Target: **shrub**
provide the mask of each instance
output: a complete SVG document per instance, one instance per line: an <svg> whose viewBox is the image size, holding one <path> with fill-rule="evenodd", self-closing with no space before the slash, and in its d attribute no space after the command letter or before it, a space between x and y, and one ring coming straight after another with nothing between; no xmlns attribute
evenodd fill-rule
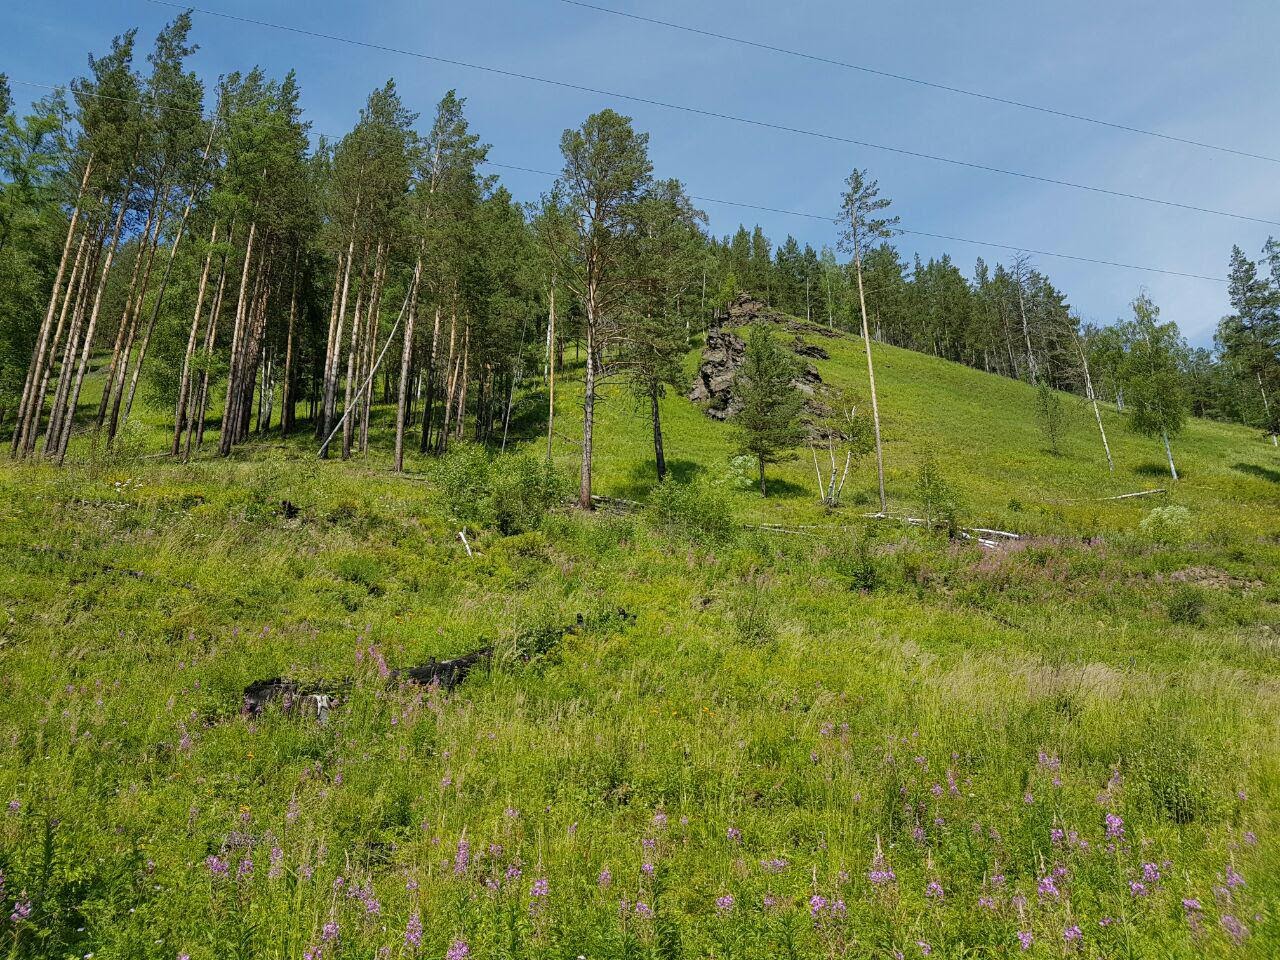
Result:
<svg viewBox="0 0 1280 960"><path fill-rule="evenodd" d="M949 537L954 537L958 530L959 501L955 491L942 475L932 454L926 453L919 466L916 489L923 510L926 529L941 527L946 530Z"/></svg>
<svg viewBox="0 0 1280 960"><path fill-rule="evenodd" d="M482 447L475 445L456 445L441 463L437 477L443 499L450 514L457 519L481 526L495 527L506 537L539 528L547 512L566 495L565 481L549 463L527 454L495 458Z"/></svg>
<svg viewBox="0 0 1280 960"><path fill-rule="evenodd" d="M721 542L731 537L734 527L731 509L727 499L718 488L702 483L681 483L669 478L652 489L645 512L650 523L664 535L686 537L702 541Z"/></svg>
<svg viewBox="0 0 1280 960"><path fill-rule="evenodd" d="M1191 625L1203 624L1206 607L1206 598L1203 590L1195 586L1184 584L1177 588L1166 601L1166 608L1170 620L1175 623Z"/></svg>
<svg viewBox="0 0 1280 960"><path fill-rule="evenodd" d="M1192 515L1187 508L1176 505L1167 505L1154 508L1139 524L1139 532L1144 539L1153 544L1164 546L1175 546L1186 542L1190 537L1193 528Z"/></svg>

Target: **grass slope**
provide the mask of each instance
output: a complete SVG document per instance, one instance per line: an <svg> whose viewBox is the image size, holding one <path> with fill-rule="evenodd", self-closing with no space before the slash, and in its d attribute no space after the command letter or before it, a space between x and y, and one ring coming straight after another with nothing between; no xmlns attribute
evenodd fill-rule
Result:
<svg viewBox="0 0 1280 960"><path fill-rule="evenodd" d="M805 457L773 468L778 494L764 501L732 480L733 433L675 395L662 405L675 474L692 482L671 526L653 511L587 517L558 509L503 536L492 519L529 489L530 463L512 458L487 469L475 455L412 459L413 479L390 477L385 409L368 459L317 463L307 436L256 441L225 462L208 456L184 467L150 455L165 448L163 410L151 410L110 457L77 438L71 467L0 466L0 804L0 953L15 957L444 957L589 956L672 957L1013 956L1085 957L1273 956L1279 951L1280 703L1280 461L1260 437L1243 429L1193 420L1175 448L1184 477L1168 498L1190 512L1190 524L1155 537L1138 525L1159 501L1061 503L1161 485L1162 450L1105 413L1119 469L1108 477L1089 413L1079 412L1061 458L1042 451L1028 387L913 353L876 346L892 506L912 510L915 465L928 447L963 497L965 519L1030 535L994 554L872 520L873 463L861 463L848 507L833 515L816 504ZM529 663L506 658L450 695L387 684L381 671L565 626L581 613L586 626ZM643 500L653 485L648 424L616 387L600 406L598 491ZM237 714L243 685L274 674L353 681L327 725L275 711L254 722ZM861 341L841 337L817 365L827 381L865 391ZM574 468L575 392L560 389L558 466ZM542 452L537 393L517 408L515 445ZM749 529L756 522L819 525L810 536L780 536ZM468 559L455 533L466 522L477 556Z"/></svg>

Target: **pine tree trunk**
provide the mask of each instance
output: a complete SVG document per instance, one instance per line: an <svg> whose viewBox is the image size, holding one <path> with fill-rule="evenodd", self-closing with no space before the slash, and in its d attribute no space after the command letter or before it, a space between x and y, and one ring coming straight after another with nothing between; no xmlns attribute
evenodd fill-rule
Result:
<svg viewBox="0 0 1280 960"><path fill-rule="evenodd" d="M286 336L285 363L282 378L281 403L281 435L286 435L294 429L296 404L294 384L294 355L295 323L297 311L297 258L295 254L295 262L291 282L290 307Z"/></svg>
<svg viewBox="0 0 1280 960"><path fill-rule="evenodd" d="M228 455L234 440L235 422L234 397L237 392L238 369L237 359L245 333L244 328L247 324L246 311L246 298L249 292L249 277L251 269L253 250L256 234L256 220L253 220L249 231L243 263L232 338L227 391L219 437L219 453L223 456Z"/></svg>
<svg viewBox="0 0 1280 960"><path fill-rule="evenodd" d="M586 361L583 412L583 441L580 472L579 505L581 509L592 510L592 488L594 407L596 396L596 352L598 348L596 341L598 315L597 317L596 287L592 284L587 288L586 304Z"/></svg>
<svg viewBox="0 0 1280 960"><path fill-rule="evenodd" d="M39 420L38 411L33 419L28 415L35 386L43 378L47 381L45 370L46 354L52 356L48 338L58 304L65 269L80 217L83 198L93 166L94 156L89 154L69 223L59 264L51 290L49 302L38 334L36 346L20 400L14 433L11 442L11 452L16 454L26 438L24 434L30 430L28 423ZM73 283L69 281L67 289L62 295L64 302L71 297ZM84 248L83 235L77 258L77 265ZM60 315L64 319L66 314L65 306ZM39 403L43 405L43 395Z"/></svg>
<svg viewBox="0 0 1280 960"><path fill-rule="evenodd" d="M667 473L661 425L659 399L657 389L653 387L650 391L650 400L657 478L660 483L665 479Z"/></svg>
<svg viewBox="0 0 1280 960"><path fill-rule="evenodd" d="M403 335L397 409L394 457L394 471L398 473L403 471L404 450L404 437L408 419L409 390L419 283L422 270L422 256L418 256L411 285L409 310Z"/></svg>
<svg viewBox="0 0 1280 960"><path fill-rule="evenodd" d="M437 303L434 313L434 325L430 350L426 363L426 381L423 398L422 421L420 452L425 454L431 446L431 430L434 413L434 397L436 378L437 355L441 330L442 312L441 308Z"/></svg>
<svg viewBox="0 0 1280 960"><path fill-rule="evenodd" d="M215 219L210 236L209 247L203 264L198 286L197 299L185 352L179 387L178 399L175 408L175 423L171 451L172 456L177 457L180 451L182 434L186 426L187 409L191 390L191 372L199 330L213 254L213 248L217 241L218 224Z"/></svg>
<svg viewBox="0 0 1280 960"><path fill-rule="evenodd" d="M17 444L16 452L24 456L29 453L39 429L40 420L55 357L64 332L69 311L77 303L84 298L87 287L86 279L90 269L97 267L96 248L87 260L82 259L89 244L91 230L85 229L78 244L77 255L62 303L56 328L51 342L46 345L45 356L40 357L40 371L38 384L29 396L25 394L15 426L14 440ZM97 247L98 235L95 229L92 236ZM23 416L29 411L30 417Z"/></svg>
<svg viewBox="0 0 1280 960"><path fill-rule="evenodd" d="M368 265L366 248L361 271L360 284L353 316L350 343L348 351L344 392L342 459L346 461L350 457L353 432L353 419L350 414L356 370L356 362L361 339L362 317Z"/></svg>
<svg viewBox="0 0 1280 960"><path fill-rule="evenodd" d="M549 384L548 399L547 452L548 463L552 462L555 412L555 384L556 362L555 352L557 343L556 331L555 281L554 277L549 290L548 349Z"/></svg>
<svg viewBox="0 0 1280 960"><path fill-rule="evenodd" d="M873 360L867 318L860 251L855 251L855 270L857 278L863 337L867 361L873 417L874 436L875 440L880 509L882 515L887 515L887 500L885 486L881 430ZM761 466L763 490L763 463Z"/></svg>
<svg viewBox="0 0 1280 960"><path fill-rule="evenodd" d="M334 284L323 365L320 377L322 391L327 391L327 386L331 360L335 350L334 341L336 335L340 296L344 274L344 263L348 262L345 251L340 251L335 267ZM314 433L317 440L324 440L325 426L323 415L315 418Z"/></svg>
<svg viewBox="0 0 1280 960"><path fill-rule="evenodd" d="M1086 393L1092 407L1100 434L1110 473L1114 474L1114 464L1103 422L1092 382L1087 358L1077 335L1076 340L1077 349L1085 378Z"/></svg>
<svg viewBox="0 0 1280 960"><path fill-rule="evenodd" d="M336 407L337 377L341 355L350 277L356 237L356 228L360 198L358 193L354 207L338 309L337 324L332 336L330 347L326 357L323 427L320 433L321 438L327 437L333 430ZM325 450L327 455L327 444Z"/></svg>
<svg viewBox="0 0 1280 960"><path fill-rule="evenodd" d="M209 399L210 376L208 368L214 353L222 306L225 300L225 295L229 254L224 252L220 263L219 278L202 347L204 362L199 381L199 389L193 398L193 411L188 417L188 428L182 457L184 462L189 461L193 438L197 448L202 446ZM228 248L234 242L235 224L233 220L228 236Z"/></svg>

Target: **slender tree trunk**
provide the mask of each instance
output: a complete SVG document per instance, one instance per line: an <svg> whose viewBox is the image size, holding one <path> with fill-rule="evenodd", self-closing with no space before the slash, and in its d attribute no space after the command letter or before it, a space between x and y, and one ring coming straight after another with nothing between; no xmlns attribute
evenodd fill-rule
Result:
<svg viewBox="0 0 1280 960"><path fill-rule="evenodd" d="M469 378L469 355L470 325L469 321L465 324L464 331L461 376L458 388L458 399L456 410L455 439L462 440L465 430L465 416Z"/></svg>
<svg viewBox="0 0 1280 960"><path fill-rule="evenodd" d="M112 444L120 424L120 417L126 382L129 374L134 341L137 333L156 253L159 245L159 235L163 225L163 210L155 216L152 239L146 244L146 256L140 284L134 295L128 329L114 374L110 379L113 388L111 404L106 422L108 447Z"/></svg>
<svg viewBox="0 0 1280 960"><path fill-rule="evenodd" d="M228 455L234 442L235 422L234 397L237 391L238 381L237 359L245 333L244 328L247 324L246 309L246 299L249 293L249 278L251 270L254 242L256 237L256 220L253 220L249 231L243 263L232 338L231 359L229 366L227 394L222 419L219 441L219 453L223 456Z"/></svg>
<svg viewBox="0 0 1280 960"><path fill-rule="evenodd" d="M295 323L297 311L297 259L296 254L291 283L290 306L286 337L285 360L282 382L281 401L281 435L286 435L293 430L295 423L295 407L296 403L294 385L294 353Z"/></svg>
<svg viewBox="0 0 1280 960"><path fill-rule="evenodd" d="M65 269L80 217L83 198L93 166L94 156L89 154L69 223L59 264L51 290L49 302L38 334L36 346L23 389L11 444L11 453L16 453L25 439L24 433L30 429L27 424L33 420L38 421L39 413L32 419L28 414L34 389L43 377L47 381L45 370L46 354L49 349L49 336L54 314L57 310ZM73 283L69 282L63 298L71 298ZM77 265L84 250L83 236L76 259ZM59 316L66 317L65 307ZM40 401L43 405L43 395Z"/></svg>
<svg viewBox="0 0 1280 960"><path fill-rule="evenodd" d="M1179 479L1174 462L1170 442L1168 437L1167 430L1162 428L1161 433L1167 457L1172 479L1176 481Z"/></svg>
<svg viewBox="0 0 1280 960"><path fill-rule="evenodd" d="M448 440L451 420L453 398L456 385L457 369L458 364L455 360L456 334L456 299L451 311L449 343L449 348L444 368L447 376L441 426L437 434L437 451L442 454L446 448Z"/></svg>
<svg viewBox="0 0 1280 960"><path fill-rule="evenodd" d="M660 483L666 478L667 471L664 450L658 391L655 387L650 390L650 402L657 478Z"/></svg>
<svg viewBox="0 0 1280 960"><path fill-rule="evenodd" d="M366 248L364 253L358 293L353 316L350 342L348 351L344 392L342 459L346 461L350 457L353 432L353 419L349 412L353 400L356 375L356 363L362 334L362 320L366 290L366 282L368 265Z"/></svg>
<svg viewBox="0 0 1280 960"><path fill-rule="evenodd" d="M14 440L16 444L15 453L26 455L30 450L40 426L40 420L55 357L62 338L70 308L84 298L90 269L96 268L98 235L97 230L86 229L82 232L76 258L58 314L58 322L51 342L44 345L45 350L37 349L39 362L32 367L39 366L38 383L29 394L24 393L15 425ZM85 261L84 256L92 232L96 248Z"/></svg>
<svg viewBox="0 0 1280 960"><path fill-rule="evenodd" d="M1094 388L1092 382L1087 358L1077 334L1076 339L1077 349L1085 378L1086 393L1093 410L1106 456L1110 473L1114 474L1114 464L1107 437L1101 416Z"/></svg>
<svg viewBox="0 0 1280 960"><path fill-rule="evenodd" d="M549 376L547 441L547 461L551 462L553 455L553 446L555 411L555 384L556 362L555 351L557 342L556 332L555 281L553 277L549 293L548 357Z"/></svg>
<svg viewBox="0 0 1280 960"><path fill-rule="evenodd" d="M214 353L222 306L225 300L229 254L225 251L221 258L218 283L211 309L203 346L204 365L199 380L199 389L194 398L193 413L188 418L188 430L183 453L183 462L189 460L193 437L197 448L202 446L209 399L210 376L208 368ZM234 242L235 226L234 220L228 233L228 248Z"/></svg>
<svg viewBox="0 0 1280 960"><path fill-rule="evenodd" d="M199 331L201 315L207 290L208 279L213 257L213 248L217 241L218 224L215 219L211 232L208 251L204 260L198 286L197 299L185 352L179 387L178 397L175 409L175 425L170 455L177 457L180 451L182 434L186 426L187 409L191 390L191 372Z"/></svg>
<svg viewBox="0 0 1280 960"><path fill-rule="evenodd" d="M864 343L867 361L875 440L880 509L881 514L887 514L887 506L880 420L878 409L878 400L866 310L860 251L855 252L855 270L857 279ZM763 484L763 462L761 466Z"/></svg>
<svg viewBox="0 0 1280 960"><path fill-rule="evenodd" d="M403 335L400 375L398 387L398 395L394 457L394 472L403 472L404 448L404 438L408 420L409 391L419 284L422 270L422 258L421 253L417 259L411 285L409 310Z"/></svg>
<svg viewBox="0 0 1280 960"><path fill-rule="evenodd" d="M767 497L766 472L765 469L765 460L763 455L758 455L758 474L760 490L763 497Z"/></svg>
<svg viewBox="0 0 1280 960"><path fill-rule="evenodd" d="M1271 418L1269 400L1259 371L1255 370L1255 374L1264 406L1264 413L1269 426L1271 422ZM1280 445L1275 431L1271 431L1271 438L1274 446Z"/></svg>
<svg viewBox="0 0 1280 960"><path fill-rule="evenodd" d="M592 488L594 407L596 397L597 345L597 292L593 283L588 285L586 299L586 359L583 413L583 440L580 475L579 506L585 510L592 510Z"/></svg>
<svg viewBox="0 0 1280 960"><path fill-rule="evenodd" d="M120 320L118 324L110 361L104 375L104 385L95 422L95 430L100 430L105 424L108 411L114 395L119 368L122 363L122 351L126 349L126 338L130 337L135 295L139 276L146 257L146 252L159 201L158 194L151 203L143 230L139 237Z"/></svg>
<svg viewBox="0 0 1280 960"><path fill-rule="evenodd" d="M1018 295L1019 309L1027 354L1027 361L1030 381L1032 385L1038 385L1038 369L1031 341L1028 322L1025 307L1021 277L1018 277Z"/></svg>
<svg viewBox="0 0 1280 960"><path fill-rule="evenodd" d="M345 274L344 263L350 263L346 256L346 251L340 251L335 267L334 284L323 365L320 377L322 390L327 397L328 382L331 360L335 351L335 340L343 280ZM323 416L319 416L315 418L314 429L315 437L318 441L324 439L325 426Z"/></svg>
<svg viewBox="0 0 1280 960"><path fill-rule="evenodd" d="M431 445L431 430L434 413L434 396L436 381L437 354L441 330L442 312L441 307L437 304L434 311L434 324L431 345L426 364L426 382L424 391L420 453L426 453Z"/></svg>
<svg viewBox="0 0 1280 960"><path fill-rule="evenodd" d="M358 192L353 210L353 215L340 296L336 329L333 333L331 345L326 361L324 407L323 414L324 422L320 437L326 437L332 430L336 409L337 374L340 364L351 270L355 246L356 228L360 199ZM364 269L362 265L362 277Z"/></svg>

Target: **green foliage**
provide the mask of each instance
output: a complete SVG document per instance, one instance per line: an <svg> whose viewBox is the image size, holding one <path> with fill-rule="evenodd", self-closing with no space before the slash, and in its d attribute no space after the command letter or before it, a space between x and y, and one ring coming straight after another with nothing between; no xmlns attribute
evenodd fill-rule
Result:
<svg viewBox="0 0 1280 960"><path fill-rule="evenodd" d="M778 342L769 326L757 322L748 331L745 360L735 376L733 393L742 406L734 419L740 450L756 459L761 493L767 495L765 467L799 444L805 434L798 420L805 400L794 384L795 362Z"/></svg>
<svg viewBox="0 0 1280 960"><path fill-rule="evenodd" d="M1158 323L1159 309L1144 293L1133 302L1134 321L1129 333L1128 351L1122 371L1130 429L1144 436L1176 436L1182 428L1187 414L1187 399L1179 365L1185 346L1174 323Z"/></svg>
<svg viewBox="0 0 1280 960"><path fill-rule="evenodd" d="M1175 623L1198 626L1203 624L1207 607L1206 597L1203 590L1193 585L1183 584L1173 590L1166 602L1166 608L1170 620Z"/></svg>
<svg viewBox="0 0 1280 960"><path fill-rule="evenodd" d="M730 503L721 490L712 484L698 482L684 483L668 478L655 486L650 493L646 507L646 515L655 528L668 537L692 540L699 543L718 544L729 540L734 534L735 526Z"/></svg>
<svg viewBox="0 0 1280 960"><path fill-rule="evenodd" d="M960 502L955 490L943 475L932 453L927 452L920 460L917 470L915 491L921 506L925 528L931 530L938 526L944 529L949 537L956 537L959 527Z"/></svg>
<svg viewBox="0 0 1280 960"><path fill-rule="evenodd" d="M492 527L506 537L539 528L548 512L562 501L568 490L565 479L547 462L527 453L497 457L478 444L455 444L441 462L435 476L440 485L443 501L452 517L486 527Z"/></svg>
<svg viewBox="0 0 1280 960"><path fill-rule="evenodd" d="M1041 432L1053 455L1057 456L1061 454L1061 444L1066 425L1066 412L1061 396L1046 383L1042 382L1037 389L1035 401L1037 419Z"/></svg>

